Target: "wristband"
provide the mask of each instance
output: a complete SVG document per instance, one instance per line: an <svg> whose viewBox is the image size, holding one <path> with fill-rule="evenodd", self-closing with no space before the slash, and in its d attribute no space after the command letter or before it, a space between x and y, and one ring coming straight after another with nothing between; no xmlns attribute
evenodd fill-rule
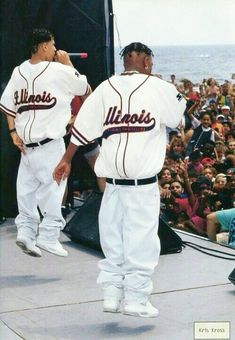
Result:
<svg viewBox="0 0 235 340"><path fill-rule="evenodd" d="M11 133L16 132L16 128L13 128L9 130L10 135Z"/></svg>

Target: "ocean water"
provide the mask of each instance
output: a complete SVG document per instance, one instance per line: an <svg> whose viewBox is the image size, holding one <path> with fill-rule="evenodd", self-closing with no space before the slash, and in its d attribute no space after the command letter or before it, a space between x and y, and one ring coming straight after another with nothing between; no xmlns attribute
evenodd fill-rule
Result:
<svg viewBox="0 0 235 340"><path fill-rule="evenodd" d="M176 74L176 80L179 81L184 78L190 79L194 83L201 83L204 78L208 79L210 77L215 78L220 85L226 80L232 81L234 84L235 80L231 79L233 72L235 75L235 45L195 45L193 46L150 46L154 54L154 62L153 73L161 74L164 80L170 80L170 74ZM115 73L121 73L123 69L122 62L119 56L120 48L115 48Z"/></svg>

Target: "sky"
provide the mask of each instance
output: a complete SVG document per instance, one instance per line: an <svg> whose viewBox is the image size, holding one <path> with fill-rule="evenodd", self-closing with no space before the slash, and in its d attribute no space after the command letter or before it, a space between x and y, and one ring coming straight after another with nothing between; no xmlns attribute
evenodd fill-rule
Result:
<svg viewBox="0 0 235 340"><path fill-rule="evenodd" d="M150 46L159 45L188 45L211 44L235 44L235 0L113 0L114 26L114 32L115 46L122 47L134 41L140 41Z"/></svg>

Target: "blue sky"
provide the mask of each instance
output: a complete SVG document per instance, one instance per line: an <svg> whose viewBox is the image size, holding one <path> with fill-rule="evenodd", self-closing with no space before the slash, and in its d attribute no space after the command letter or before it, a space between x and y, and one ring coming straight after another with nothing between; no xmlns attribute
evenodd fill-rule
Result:
<svg viewBox="0 0 235 340"><path fill-rule="evenodd" d="M124 46L133 41L141 41L149 45L183 45L206 44L235 44L235 15L235 0L113 0L113 11L115 15L114 30L115 46Z"/></svg>

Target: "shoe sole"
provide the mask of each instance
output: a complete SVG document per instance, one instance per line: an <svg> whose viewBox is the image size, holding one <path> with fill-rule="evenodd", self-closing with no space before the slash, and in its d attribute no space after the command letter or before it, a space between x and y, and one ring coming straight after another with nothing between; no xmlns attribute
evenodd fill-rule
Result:
<svg viewBox="0 0 235 340"><path fill-rule="evenodd" d="M16 245L26 254L33 257L41 257L41 255L33 251L28 249L25 244L21 241L16 241Z"/></svg>
<svg viewBox="0 0 235 340"><path fill-rule="evenodd" d="M159 313L155 315L150 316L152 315L150 315L139 313L124 311L123 310L123 314L126 315L137 317L150 318L155 318L159 316Z"/></svg>
<svg viewBox="0 0 235 340"><path fill-rule="evenodd" d="M119 309L115 309L103 308L103 312L107 313L105 312L110 313L121 313L121 310Z"/></svg>
<svg viewBox="0 0 235 340"><path fill-rule="evenodd" d="M67 257L68 256L68 252L66 255L59 254L45 247L44 246L37 243L37 246L41 249L48 252L49 253L50 253L57 256L63 257Z"/></svg>

